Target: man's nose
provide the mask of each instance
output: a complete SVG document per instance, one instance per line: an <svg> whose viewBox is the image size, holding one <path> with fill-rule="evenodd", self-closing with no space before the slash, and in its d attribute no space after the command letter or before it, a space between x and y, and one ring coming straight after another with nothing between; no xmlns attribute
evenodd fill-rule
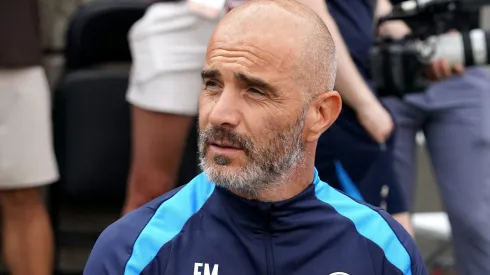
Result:
<svg viewBox="0 0 490 275"><path fill-rule="evenodd" d="M217 99L214 104L210 113L209 118L209 122L214 126L229 127L233 128L237 126L239 122L239 96L235 92L228 89L223 91Z"/></svg>

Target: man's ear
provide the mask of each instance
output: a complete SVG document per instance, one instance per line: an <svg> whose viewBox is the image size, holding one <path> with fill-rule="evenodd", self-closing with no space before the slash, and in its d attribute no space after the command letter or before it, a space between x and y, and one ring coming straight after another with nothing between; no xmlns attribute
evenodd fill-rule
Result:
<svg viewBox="0 0 490 275"><path fill-rule="evenodd" d="M323 134L335 121L338 117L340 113L342 106L342 101L340 96L338 92L334 91L330 91L322 94L315 99L310 106L307 117L307 125L306 142L313 142L317 141L321 134Z"/></svg>

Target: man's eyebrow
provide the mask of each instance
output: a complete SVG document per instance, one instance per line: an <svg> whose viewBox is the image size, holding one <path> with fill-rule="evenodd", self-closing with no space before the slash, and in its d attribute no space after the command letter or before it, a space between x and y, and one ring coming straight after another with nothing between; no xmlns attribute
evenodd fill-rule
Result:
<svg viewBox="0 0 490 275"><path fill-rule="evenodd" d="M203 69L201 73L201 75L202 79L213 78L217 78L221 77L221 73L218 70L214 69Z"/></svg>
<svg viewBox="0 0 490 275"><path fill-rule="evenodd" d="M235 73L235 77L249 86L258 87L256 88L263 89L265 93L266 92L270 94L272 96L277 96L277 92L275 88L265 81L259 78L248 76L242 73Z"/></svg>

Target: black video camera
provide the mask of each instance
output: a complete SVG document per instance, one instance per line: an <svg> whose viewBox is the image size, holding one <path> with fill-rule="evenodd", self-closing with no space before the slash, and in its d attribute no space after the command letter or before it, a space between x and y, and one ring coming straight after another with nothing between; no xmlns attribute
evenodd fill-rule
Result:
<svg viewBox="0 0 490 275"><path fill-rule="evenodd" d="M411 34L401 39L395 39L378 37L370 53L370 75L380 96L393 96L402 97L407 94L425 91L429 83L425 76L427 68L432 60L443 58L451 65L478 66L490 64L490 30L485 30L472 27L469 23L467 15L471 13L476 14L484 5L490 5L490 0L413 0L402 2L394 6L391 14L378 20L378 26L387 21L394 20L403 20L412 30ZM456 29L458 33L446 33L452 29Z"/></svg>

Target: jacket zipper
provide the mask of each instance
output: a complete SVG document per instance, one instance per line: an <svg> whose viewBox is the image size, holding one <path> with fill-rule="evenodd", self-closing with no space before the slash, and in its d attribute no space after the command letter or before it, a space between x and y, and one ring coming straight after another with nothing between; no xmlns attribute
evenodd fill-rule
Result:
<svg viewBox="0 0 490 275"><path fill-rule="evenodd" d="M273 250L272 241L272 237L270 231L270 220L267 220L265 225L264 232L264 237L266 257L266 269L267 275L274 275L274 268L273 253L272 248Z"/></svg>
<svg viewBox="0 0 490 275"><path fill-rule="evenodd" d="M265 239L266 259L266 263L267 275L274 275L273 265L272 248L272 240L269 231L266 231L265 235Z"/></svg>

